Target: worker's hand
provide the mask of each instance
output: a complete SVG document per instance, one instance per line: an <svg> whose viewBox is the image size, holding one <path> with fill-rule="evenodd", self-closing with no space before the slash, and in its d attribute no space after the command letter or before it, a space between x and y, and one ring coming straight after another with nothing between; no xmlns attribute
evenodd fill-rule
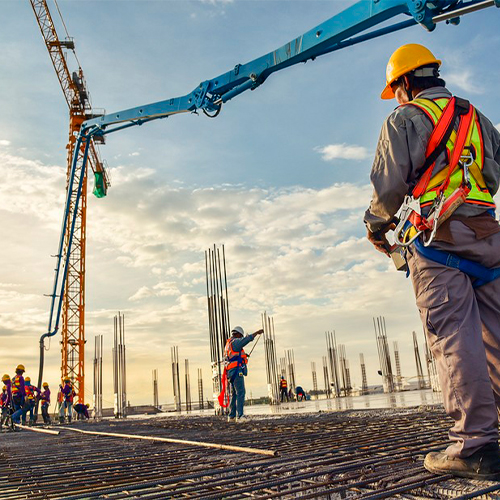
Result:
<svg viewBox="0 0 500 500"><path fill-rule="evenodd" d="M378 251L384 254L388 257L390 257L389 249L390 245L386 238L386 233L391 230L394 230L396 226L393 222L391 224L380 230L374 233L367 229L367 238L374 246Z"/></svg>
<svg viewBox="0 0 500 500"><path fill-rule="evenodd" d="M262 329L259 330L253 333L253 336L259 335L263 333L265 331Z"/></svg>

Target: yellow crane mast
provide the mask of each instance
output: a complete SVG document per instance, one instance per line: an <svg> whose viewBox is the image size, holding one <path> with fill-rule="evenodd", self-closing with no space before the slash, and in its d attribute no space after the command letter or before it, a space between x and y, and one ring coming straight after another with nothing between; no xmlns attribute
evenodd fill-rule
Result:
<svg viewBox="0 0 500 500"><path fill-rule="evenodd" d="M79 402L84 402L85 377L84 367L85 347L85 271L86 237L87 183L86 169L83 174L81 200L77 208L75 230L66 280L65 292L63 297L61 355L62 353L61 376L71 378ZM69 137L67 145L67 191L70 185L69 178L76 141L82 122L97 115L93 113L90 99L82 69L76 56L74 40L67 36L63 41L59 38L46 0L29 0L34 12L45 43L69 108ZM93 138L89 150L89 163L95 176L96 185L93 193L99 197L105 196L109 183L105 168ZM78 64L78 70L71 74L66 58L67 51L72 51ZM75 188L71 193L67 193L71 200L71 205L67 217L71 221L77 193ZM71 224L67 224L65 237L64 252L66 252ZM74 186L78 186L82 174L80 168L76 173ZM56 0L54 0L56 8L60 13ZM83 156L83 149L77 153ZM65 29L64 22L61 15L61 20Z"/></svg>

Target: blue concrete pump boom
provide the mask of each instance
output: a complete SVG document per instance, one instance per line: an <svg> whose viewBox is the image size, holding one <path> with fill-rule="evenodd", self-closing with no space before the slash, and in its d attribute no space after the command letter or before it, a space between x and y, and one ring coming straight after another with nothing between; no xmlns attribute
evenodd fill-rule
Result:
<svg viewBox="0 0 500 500"><path fill-rule="evenodd" d="M87 165L91 137L101 136L127 128L180 113L191 112L201 109L207 116L214 117L220 113L223 104L247 90L254 90L265 82L271 74L288 67L340 49L418 24L432 32L438 22L445 21L458 25L460 16L478 10L494 6L500 8L500 0L473 0L466 2L458 0L362 0L276 50L245 64L238 64L230 71L201 83L187 95L120 111L85 121L82 125L75 149L58 251L50 310L48 329L40 338L40 364L39 381L43 378L44 338L54 336L58 330L76 219L75 215L79 206L83 175L80 175L80 184L77 188L77 196L73 204L69 195L72 191L76 171L81 168L83 173ZM377 29L372 28L399 15L407 16L405 20ZM64 249L64 236L70 223L70 235Z"/></svg>

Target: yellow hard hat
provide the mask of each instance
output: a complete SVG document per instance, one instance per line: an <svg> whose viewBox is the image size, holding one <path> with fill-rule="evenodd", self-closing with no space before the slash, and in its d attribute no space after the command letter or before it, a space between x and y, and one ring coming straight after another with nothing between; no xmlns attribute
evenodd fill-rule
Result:
<svg viewBox="0 0 500 500"><path fill-rule="evenodd" d="M88 403L85 405L88 409L89 408L89 404Z"/></svg>
<svg viewBox="0 0 500 500"><path fill-rule="evenodd" d="M41 385L44 387L48 387L50 385L46 382L45 382Z"/></svg>
<svg viewBox="0 0 500 500"><path fill-rule="evenodd" d="M4 391L8 390L6 389L8 388L4 385L2 389Z"/></svg>
<svg viewBox="0 0 500 500"><path fill-rule="evenodd" d="M398 48L391 56L387 65L386 72L386 86L381 94L381 99L391 99L395 97L391 84L395 82L398 78L420 67L434 64L441 65L441 61L435 58L431 51L422 45L416 44L407 44Z"/></svg>
<svg viewBox="0 0 500 500"><path fill-rule="evenodd" d="M24 365L20 364L19 364L16 369L16 371L22 370L24 373L25 369Z"/></svg>
<svg viewBox="0 0 500 500"><path fill-rule="evenodd" d="M71 379L68 377L64 377L63 380L65 382L71 382Z"/></svg>
<svg viewBox="0 0 500 500"><path fill-rule="evenodd" d="M30 377L26 377L25 380L25 382L31 382L31 381Z"/></svg>
<svg viewBox="0 0 500 500"><path fill-rule="evenodd" d="M2 378L2 382L4 382L10 380L10 376L8 374L4 374Z"/></svg>

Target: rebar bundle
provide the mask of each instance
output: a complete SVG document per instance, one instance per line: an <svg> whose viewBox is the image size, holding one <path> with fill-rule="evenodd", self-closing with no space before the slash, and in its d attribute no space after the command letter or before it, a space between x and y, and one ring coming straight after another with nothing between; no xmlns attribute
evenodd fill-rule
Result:
<svg viewBox="0 0 500 500"><path fill-rule="evenodd" d="M285 355L288 374L289 387L295 395L296 386L295 364L293 348L288 350L285 350Z"/></svg>
<svg viewBox="0 0 500 500"><path fill-rule="evenodd" d="M102 418L102 361L103 339L103 335L99 335L95 337L95 347L93 365L93 398L94 418L98 419Z"/></svg>
<svg viewBox="0 0 500 500"><path fill-rule="evenodd" d="M173 391L174 397L175 411L181 411L181 407L182 405L181 401L180 380L179 365L178 350L178 346L172 346L171 349L172 378L173 384Z"/></svg>
<svg viewBox="0 0 500 500"><path fill-rule="evenodd" d="M339 343L338 347L339 363L341 375L342 385L341 391L342 390L344 396L350 396L352 393L352 386L351 382L349 365L346 354L345 346Z"/></svg>
<svg viewBox="0 0 500 500"><path fill-rule="evenodd" d="M313 385L313 392L316 398L317 400L318 398L318 386L317 377L316 366L315 362L311 362L312 379Z"/></svg>
<svg viewBox="0 0 500 500"><path fill-rule="evenodd" d="M158 374L157 369L152 370L153 384L153 405L155 408L159 408L158 384Z"/></svg>
<svg viewBox="0 0 500 500"><path fill-rule="evenodd" d="M268 391L269 403L272 405L276 405L280 403L279 383L280 377L278 370L276 351L274 323L274 319L265 312L262 315L262 325L264 332L264 341L265 357Z"/></svg>
<svg viewBox="0 0 500 500"><path fill-rule="evenodd" d="M401 372L400 356L399 353L398 345L397 341L394 341L393 344L394 353L396 369L396 390L398 391L402 391L403 389L403 380Z"/></svg>
<svg viewBox="0 0 500 500"><path fill-rule="evenodd" d="M422 389L426 388L426 385L423 372L418 343L416 333L414 330L412 333L413 338L414 352L417 372L418 388Z"/></svg>
<svg viewBox="0 0 500 500"><path fill-rule="evenodd" d="M202 369L198 367L198 393L199 409L204 409L204 403L203 386Z"/></svg>
<svg viewBox="0 0 500 500"><path fill-rule="evenodd" d="M395 391L394 376L392 370L391 360L384 317L373 318L380 366L380 372L383 378L383 384L384 392L391 393Z"/></svg>
<svg viewBox="0 0 500 500"><path fill-rule="evenodd" d="M326 398L330 398L332 393L331 388L328 370L327 360L326 355L322 357L323 368L324 384L325 388L325 392Z"/></svg>
<svg viewBox="0 0 500 500"><path fill-rule="evenodd" d="M435 392L441 392L441 388L437 372L437 369L435 359L431 351L426 339L425 337L424 348L424 352L426 361L428 376L429 383L429 387Z"/></svg>
<svg viewBox="0 0 500 500"><path fill-rule="evenodd" d="M126 403L127 399L126 392L126 365L125 342L125 326L124 315L118 312L118 315L114 317L114 336L113 359L114 387L114 414L116 418L122 418L126 417Z"/></svg>
<svg viewBox="0 0 500 500"><path fill-rule="evenodd" d="M186 411L191 411L192 407L191 400L190 376L189 371L189 360L185 358L185 383L186 405Z"/></svg>
<svg viewBox="0 0 500 500"><path fill-rule="evenodd" d="M331 378L330 379L333 386L333 394L336 398L341 396L341 384L339 374L339 365L338 352L337 348L335 331L332 332L328 331L324 333L326 334L327 351L327 357L329 365Z"/></svg>
<svg viewBox="0 0 500 500"><path fill-rule="evenodd" d="M214 409L216 414L222 413L218 400L218 396L221 389L221 385L225 346L230 334L230 325L227 283L226 265L224 245L222 245L222 259L220 250L214 245L213 249L205 250L206 280L207 300L211 358L213 395Z"/></svg>
<svg viewBox="0 0 500 500"><path fill-rule="evenodd" d="M359 353L360 358L361 374L362 378L361 393L361 395L365 395L368 394L368 385L367 380L366 367L363 353Z"/></svg>

